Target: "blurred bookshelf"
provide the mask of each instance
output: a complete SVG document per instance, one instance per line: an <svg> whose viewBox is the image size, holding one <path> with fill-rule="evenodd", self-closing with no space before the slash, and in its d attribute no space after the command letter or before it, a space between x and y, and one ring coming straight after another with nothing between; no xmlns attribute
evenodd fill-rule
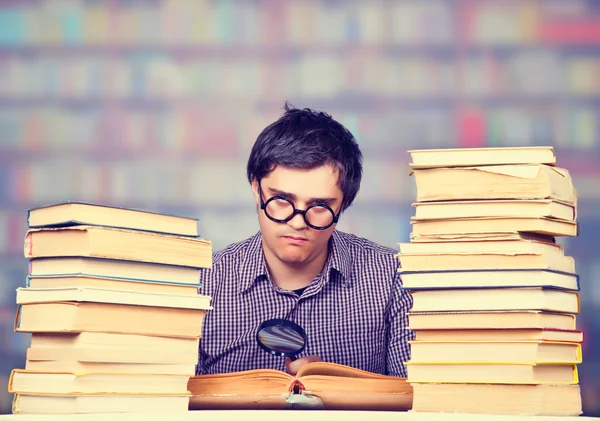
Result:
<svg viewBox="0 0 600 421"><path fill-rule="evenodd" d="M425 148L539 145L555 145L560 166L570 169L580 197L581 237L567 242L566 252L576 257L587 294L580 322L594 332L600 325L594 310L600 306L600 279L592 251L598 248L600 209L600 3L590 0L421 0L380 0L360 1L320 0L197 0L190 2L151 0L0 0L0 339L0 377L23 362L27 339L11 334L14 315L14 288L23 284L28 265L22 253L28 207L70 199L112 204L199 217L202 235L213 240L216 249L249 236L258 229L252 196L245 180L245 161L258 132L281 114L284 102L325 110L344 123L356 135L365 156L364 181L355 205L341 218L339 227L392 247L408 238L414 182L408 175L408 149ZM582 379L586 413L600 415L600 390L586 370L599 371L600 355L585 345ZM0 394L0 413L10 411L10 397Z"/></svg>

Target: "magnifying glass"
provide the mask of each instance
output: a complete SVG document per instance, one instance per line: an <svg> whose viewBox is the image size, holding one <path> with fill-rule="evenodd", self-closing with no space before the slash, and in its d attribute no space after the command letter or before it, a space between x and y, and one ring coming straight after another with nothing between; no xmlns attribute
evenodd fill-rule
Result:
<svg viewBox="0 0 600 421"><path fill-rule="evenodd" d="M285 357L289 357L292 361L296 359L296 355L303 351L306 345L306 334L302 327L295 323L284 319L271 319L264 322L259 326L256 337L259 346L265 351L277 356Z"/></svg>

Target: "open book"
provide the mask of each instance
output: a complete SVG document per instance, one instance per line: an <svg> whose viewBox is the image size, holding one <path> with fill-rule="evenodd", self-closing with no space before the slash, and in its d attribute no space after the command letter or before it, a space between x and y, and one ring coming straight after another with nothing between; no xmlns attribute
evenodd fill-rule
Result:
<svg viewBox="0 0 600 421"><path fill-rule="evenodd" d="M215 409L219 408L238 409L269 409L300 408L362 410L409 410L412 405L412 388L405 378L376 374L339 364L324 362L314 362L303 366L295 377L287 373L272 369L259 369L239 372L196 376L189 379L188 388L192 395L190 402L190 409Z"/></svg>

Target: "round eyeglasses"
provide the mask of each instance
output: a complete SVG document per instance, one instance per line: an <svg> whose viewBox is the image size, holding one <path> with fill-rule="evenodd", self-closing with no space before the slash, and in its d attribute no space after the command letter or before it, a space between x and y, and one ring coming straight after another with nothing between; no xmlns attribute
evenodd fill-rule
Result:
<svg viewBox="0 0 600 421"><path fill-rule="evenodd" d="M297 214L301 214L307 226L316 230L325 230L338 221L339 215L335 215L333 209L324 203L316 203L307 207L305 210L296 209L292 201L285 197L277 195L270 198L265 202L263 198L262 190L259 181L259 191L261 204L260 206L270 220L280 223L285 223L291 220Z"/></svg>

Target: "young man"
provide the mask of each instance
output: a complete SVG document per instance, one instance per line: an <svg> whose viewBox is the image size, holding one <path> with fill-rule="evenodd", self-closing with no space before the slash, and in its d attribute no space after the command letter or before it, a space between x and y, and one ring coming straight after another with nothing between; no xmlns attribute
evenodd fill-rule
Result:
<svg viewBox="0 0 600 421"><path fill-rule="evenodd" d="M342 364L377 373L406 377L405 361L411 356L408 341L412 336L407 327L407 313L412 305L411 297L401 286L395 251L361 238L334 229L343 211L351 205L359 189L362 175L362 155L351 133L327 114L306 109L292 109L286 105L284 115L262 131L253 147L247 166L247 172L258 209L260 232L245 241L231 245L214 255L213 268L202 272L202 293L211 296L213 309L205 317L199 353L198 374L233 372L261 368L274 368L295 374L302 365L321 360ZM265 352L256 342L257 329L262 322L273 318L285 319L299 324L306 332L307 342L304 350L295 361Z"/></svg>

